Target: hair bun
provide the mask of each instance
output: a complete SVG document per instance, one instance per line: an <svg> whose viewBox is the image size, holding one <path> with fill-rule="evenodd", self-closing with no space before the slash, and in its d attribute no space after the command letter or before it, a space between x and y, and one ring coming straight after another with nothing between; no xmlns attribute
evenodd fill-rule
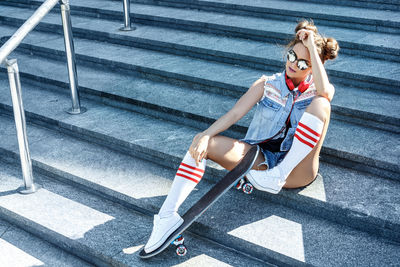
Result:
<svg viewBox="0 0 400 267"><path fill-rule="evenodd" d="M318 34L318 32L317 28L312 20L308 21L309 20L303 20L299 22L295 29L295 33L296 35L298 31L302 29L310 30L314 32L316 34Z"/></svg>
<svg viewBox="0 0 400 267"><path fill-rule="evenodd" d="M324 59L327 60L331 60L336 58L338 54L339 48L340 50L338 42L333 38L324 38L324 44L323 51Z"/></svg>
<svg viewBox="0 0 400 267"><path fill-rule="evenodd" d="M317 49L318 54L323 64L327 60L331 60L336 58L338 56L339 48L338 42L333 38L326 38L320 35L312 19L308 20L304 19L299 22L295 28L295 34L288 44L286 48L292 48L298 43L303 43L303 40L300 40L299 35L297 35L297 32L303 29L314 32L314 42Z"/></svg>

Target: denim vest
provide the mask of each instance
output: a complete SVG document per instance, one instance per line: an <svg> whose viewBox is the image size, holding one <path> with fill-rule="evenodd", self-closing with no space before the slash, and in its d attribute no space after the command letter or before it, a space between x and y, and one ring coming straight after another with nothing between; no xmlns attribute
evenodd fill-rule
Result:
<svg viewBox="0 0 400 267"><path fill-rule="evenodd" d="M281 151L287 151L290 149L298 123L305 110L316 94L316 89L313 81L305 92L301 93L297 87L292 91L289 90L286 84L285 77L285 71L271 76L261 76L266 79L264 85L264 93L257 105L256 110L245 137L245 138L241 140L251 144L256 144L269 139L276 139L285 137L280 147ZM285 138L286 122L290 113L290 127ZM311 81L312 78L311 74L306 80Z"/></svg>

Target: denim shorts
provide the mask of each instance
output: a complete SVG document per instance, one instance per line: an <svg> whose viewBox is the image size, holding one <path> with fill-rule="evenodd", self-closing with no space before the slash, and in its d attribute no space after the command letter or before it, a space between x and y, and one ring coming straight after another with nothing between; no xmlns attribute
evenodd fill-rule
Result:
<svg viewBox="0 0 400 267"><path fill-rule="evenodd" d="M264 149L260 148L262 153L263 153L265 160L264 162L259 164L259 166L262 165L266 165L268 168L269 169L274 167L282 161L286 155L288 151L284 152L272 152L266 149ZM319 170L315 178L308 184L304 186L295 189L302 189L310 185L316 180L318 176L321 176L322 177L320 173L319 174Z"/></svg>
<svg viewBox="0 0 400 267"><path fill-rule="evenodd" d="M258 166L263 165L265 165L270 169L274 167L280 163L286 155L288 151L285 151L273 152L267 149L265 149L260 146L259 147L264 156L265 161L259 164ZM240 141L247 143L249 143L242 139Z"/></svg>
<svg viewBox="0 0 400 267"><path fill-rule="evenodd" d="M283 160L287 153L287 151L281 152L272 152L266 149L260 148L260 149L264 156L265 161L259 164L259 166L261 165L265 165L270 169L274 167L280 163Z"/></svg>

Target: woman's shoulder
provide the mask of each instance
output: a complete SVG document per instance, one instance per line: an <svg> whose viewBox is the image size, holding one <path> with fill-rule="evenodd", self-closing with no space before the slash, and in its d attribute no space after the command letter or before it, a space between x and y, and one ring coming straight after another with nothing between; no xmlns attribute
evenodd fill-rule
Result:
<svg viewBox="0 0 400 267"><path fill-rule="evenodd" d="M262 81L264 86L264 91L267 90L267 91L273 89L279 92L281 91L281 87L284 82L284 75L281 73L276 73L274 74L269 76L265 75L263 75L259 78L263 80Z"/></svg>
<svg viewBox="0 0 400 267"><path fill-rule="evenodd" d="M260 100L261 101L265 99L266 97L272 99L280 99L281 97L282 77L282 73L276 73L274 74L269 76L265 75L262 75L260 79L264 80L263 81L263 95ZM284 74L283 77L284 79Z"/></svg>
<svg viewBox="0 0 400 267"><path fill-rule="evenodd" d="M282 73L276 73L272 75L263 75L259 78L261 79L266 83L274 81L279 81L282 77Z"/></svg>

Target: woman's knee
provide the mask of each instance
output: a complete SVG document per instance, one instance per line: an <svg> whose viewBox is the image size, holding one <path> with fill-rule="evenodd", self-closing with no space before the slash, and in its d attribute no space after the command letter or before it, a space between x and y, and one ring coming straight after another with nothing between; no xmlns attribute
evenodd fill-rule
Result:
<svg viewBox="0 0 400 267"><path fill-rule="evenodd" d="M319 96L315 96L314 98L308 107L307 106L306 112L307 112L316 116L324 122L328 120L330 116L331 110L331 105L329 101L324 97Z"/></svg>
<svg viewBox="0 0 400 267"><path fill-rule="evenodd" d="M241 154L246 148L241 142L235 139L219 135L210 138L207 151L208 158L212 159L214 157L222 157L227 154L235 153L237 154Z"/></svg>

